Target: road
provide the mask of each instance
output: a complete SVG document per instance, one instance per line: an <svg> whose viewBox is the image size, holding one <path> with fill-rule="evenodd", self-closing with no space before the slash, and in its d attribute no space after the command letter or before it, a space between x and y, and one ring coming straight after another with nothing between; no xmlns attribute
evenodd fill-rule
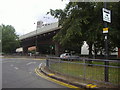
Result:
<svg viewBox="0 0 120 90"><path fill-rule="evenodd" d="M45 60L37 60L29 59L11 58L3 58L2 61L2 88L68 88L63 86L62 86L55 83L47 80L39 76L35 73L35 68L39 66L40 63L45 63Z"/></svg>

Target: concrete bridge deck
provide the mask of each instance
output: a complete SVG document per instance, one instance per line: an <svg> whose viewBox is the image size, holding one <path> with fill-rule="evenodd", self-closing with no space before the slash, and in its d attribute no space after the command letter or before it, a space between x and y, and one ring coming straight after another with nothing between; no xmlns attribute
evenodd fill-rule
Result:
<svg viewBox="0 0 120 90"><path fill-rule="evenodd" d="M36 30L26 34L19 37L19 40L22 40L30 37L34 37L34 36L42 34L53 31L61 28L59 27L58 26L58 22L53 23L47 24L47 26L44 26L38 29L36 29Z"/></svg>

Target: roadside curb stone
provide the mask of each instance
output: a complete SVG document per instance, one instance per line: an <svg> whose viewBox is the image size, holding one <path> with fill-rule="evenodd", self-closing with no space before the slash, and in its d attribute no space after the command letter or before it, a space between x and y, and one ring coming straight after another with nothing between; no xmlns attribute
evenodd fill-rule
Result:
<svg viewBox="0 0 120 90"><path fill-rule="evenodd" d="M44 69L45 67L46 66L41 66L43 67L39 68L40 71L49 77L56 79L63 82L68 83L75 86L85 89L94 88L98 88L97 85L92 84L88 84L77 82L71 82L64 78L52 73L53 72L49 72Z"/></svg>

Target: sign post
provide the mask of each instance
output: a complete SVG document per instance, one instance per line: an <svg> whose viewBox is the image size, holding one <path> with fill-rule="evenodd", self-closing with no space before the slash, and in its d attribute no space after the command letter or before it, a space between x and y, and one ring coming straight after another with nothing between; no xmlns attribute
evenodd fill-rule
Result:
<svg viewBox="0 0 120 90"><path fill-rule="evenodd" d="M107 60L108 58L108 29L107 22L110 23L111 23L111 11L106 9L107 5L106 6L106 2L104 2L104 8L102 9L103 13L103 17L104 25L103 31L105 38L105 56ZM105 81L106 82L110 81L109 80L109 77L108 79L109 76L109 72L108 74L109 69L108 71L109 66L108 68L109 62L107 61L105 61L105 68L104 73L105 77L104 75Z"/></svg>

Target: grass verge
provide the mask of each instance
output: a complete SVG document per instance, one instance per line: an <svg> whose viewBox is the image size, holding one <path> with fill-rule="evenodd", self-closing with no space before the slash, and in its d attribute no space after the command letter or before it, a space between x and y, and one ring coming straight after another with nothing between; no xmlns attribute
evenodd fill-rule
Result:
<svg viewBox="0 0 120 90"><path fill-rule="evenodd" d="M76 63L53 63L55 64L51 64L50 67L52 70L59 72L63 74L65 74L76 77L86 79L101 81L104 81L104 67L100 66L89 66L85 65L78 63L80 64ZM120 84L119 76L119 72L120 68L109 68L109 82L115 84Z"/></svg>

